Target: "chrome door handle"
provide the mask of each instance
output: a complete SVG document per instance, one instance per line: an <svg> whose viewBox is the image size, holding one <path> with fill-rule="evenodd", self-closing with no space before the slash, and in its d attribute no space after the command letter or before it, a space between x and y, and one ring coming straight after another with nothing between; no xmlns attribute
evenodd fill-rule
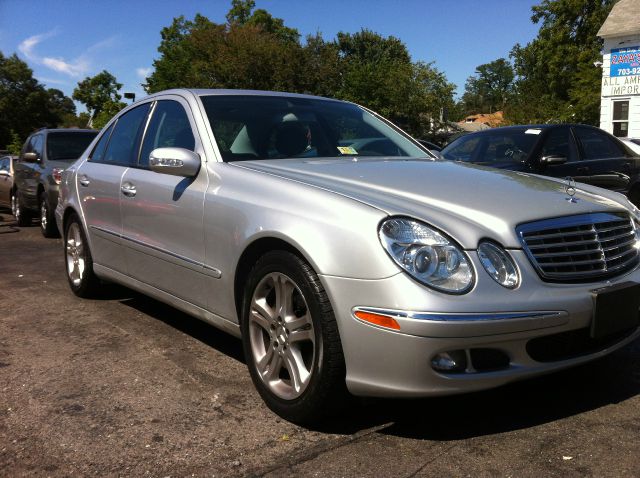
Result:
<svg viewBox="0 0 640 478"><path fill-rule="evenodd" d="M81 175L83 176L80 176L79 181L80 185L85 187L89 186L90 182L89 178L85 175Z"/></svg>
<svg viewBox="0 0 640 478"><path fill-rule="evenodd" d="M121 186L121 192L126 196L130 197L134 197L135 196L137 192L136 188L133 184L129 183L126 183Z"/></svg>

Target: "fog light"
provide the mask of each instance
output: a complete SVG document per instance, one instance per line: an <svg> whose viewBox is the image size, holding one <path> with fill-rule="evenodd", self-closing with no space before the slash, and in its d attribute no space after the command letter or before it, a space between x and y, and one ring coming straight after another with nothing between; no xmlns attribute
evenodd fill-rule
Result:
<svg viewBox="0 0 640 478"><path fill-rule="evenodd" d="M435 355L431 362L433 369L440 372L453 373L461 373L465 371L467 367L467 362L465 350L457 350L455 351L443 352Z"/></svg>

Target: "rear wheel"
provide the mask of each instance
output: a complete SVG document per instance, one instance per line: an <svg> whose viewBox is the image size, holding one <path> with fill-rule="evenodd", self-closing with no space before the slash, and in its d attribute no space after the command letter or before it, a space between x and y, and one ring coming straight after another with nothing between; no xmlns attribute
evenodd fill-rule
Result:
<svg viewBox="0 0 640 478"><path fill-rule="evenodd" d="M18 226L23 227L31 225L31 215L29 211L22 206L20 199L20 197L17 191L14 191L12 198L13 200L13 205L12 210Z"/></svg>
<svg viewBox="0 0 640 478"><path fill-rule="evenodd" d="M77 296L86 298L95 296L99 293L100 282L93 272L93 264L91 255L84 231L78 216L74 214L68 220L65 226L64 242L65 246L65 259L68 282L72 290Z"/></svg>
<svg viewBox="0 0 640 478"><path fill-rule="evenodd" d="M16 216L17 200L16 193L15 191L11 191L10 199L11 213L14 216Z"/></svg>
<svg viewBox="0 0 640 478"><path fill-rule="evenodd" d="M47 238L58 237L58 232L57 227L55 223L55 219L54 215L49 206L45 195L42 193L40 203L40 228L43 236Z"/></svg>
<svg viewBox="0 0 640 478"><path fill-rule="evenodd" d="M242 330L244 352L253 382L264 401L277 414L290 421L303 424L320 421L324 416L335 412L347 403L348 395L346 391L344 359L336 322L330 302L316 274L309 264L290 252L274 251L268 253L258 261L251 272L244 298Z"/></svg>

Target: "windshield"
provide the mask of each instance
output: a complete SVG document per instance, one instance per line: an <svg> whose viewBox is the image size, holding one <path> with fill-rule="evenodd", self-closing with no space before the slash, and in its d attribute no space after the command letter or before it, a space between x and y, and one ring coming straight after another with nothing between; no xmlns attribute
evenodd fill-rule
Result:
<svg viewBox="0 0 640 478"><path fill-rule="evenodd" d="M399 157L429 157L427 153L405 136L392 127L365 110L352 104L337 101L281 96L232 96L210 95L201 97L219 149L225 161L291 158L349 157L370 156Z"/></svg>
<svg viewBox="0 0 640 478"><path fill-rule="evenodd" d="M504 131L488 134L473 134L460 137L441 151L442 158L449 160L482 163L522 162L527 159L538 139L540 133L540 129L528 129L526 130L515 130Z"/></svg>
<svg viewBox="0 0 640 478"><path fill-rule="evenodd" d="M47 156L48 160L59 161L73 161L80 157L80 156L95 137L98 132L53 132L48 134L47 139Z"/></svg>

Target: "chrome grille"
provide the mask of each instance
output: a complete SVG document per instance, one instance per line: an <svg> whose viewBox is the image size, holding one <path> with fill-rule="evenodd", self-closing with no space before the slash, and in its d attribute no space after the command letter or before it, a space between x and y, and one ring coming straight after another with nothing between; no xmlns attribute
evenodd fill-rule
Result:
<svg viewBox="0 0 640 478"><path fill-rule="evenodd" d="M593 213L545 220L528 223L518 226L516 230L526 253L543 280L568 282L596 280L621 274L635 267L640 260L636 246L635 226L628 214L622 213Z"/></svg>

